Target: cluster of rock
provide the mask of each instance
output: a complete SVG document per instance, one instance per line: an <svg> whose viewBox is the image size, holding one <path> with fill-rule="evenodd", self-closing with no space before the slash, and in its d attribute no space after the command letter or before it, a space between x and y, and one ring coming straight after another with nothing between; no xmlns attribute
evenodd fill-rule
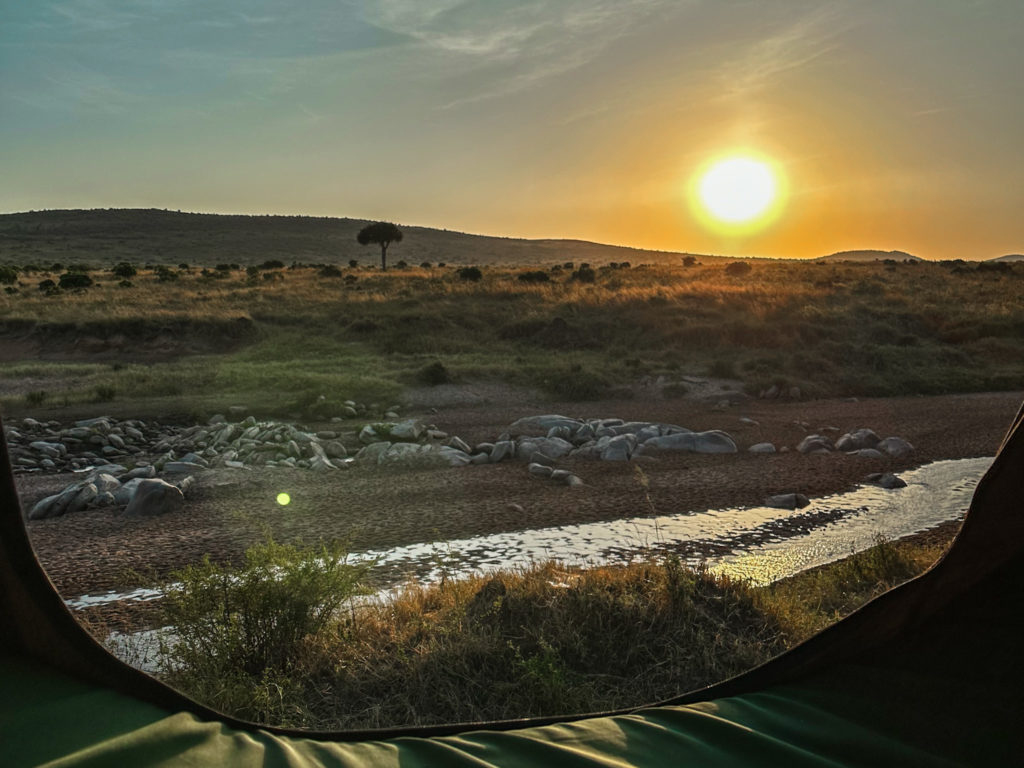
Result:
<svg viewBox="0 0 1024 768"><path fill-rule="evenodd" d="M190 474L173 484L156 477L156 468L152 465L140 466L130 470L120 465L105 465L96 468L82 480L74 482L58 493L41 499L29 510L27 517L30 521L55 517L95 507L125 506L125 514L132 516L148 516L180 511L184 503L184 495L193 484L194 480Z"/></svg>
<svg viewBox="0 0 1024 768"><path fill-rule="evenodd" d="M908 456L914 449L912 445L902 438L893 436L882 439L872 429L862 428L844 434L833 442L829 437L819 434L808 435L797 445L797 450L804 454L822 454L837 451L864 458L882 459L889 457L900 459Z"/></svg>

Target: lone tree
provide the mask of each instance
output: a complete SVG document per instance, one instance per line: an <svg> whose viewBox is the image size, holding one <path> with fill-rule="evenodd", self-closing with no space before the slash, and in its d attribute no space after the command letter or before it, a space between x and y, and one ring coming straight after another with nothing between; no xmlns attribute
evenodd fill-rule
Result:
<svg viewBox="0 0 1024 768"><path fill-rule="evenodd" d="M388 246L393 242L401 242L403 234L395 224L387 222L377 222L368 225L358 232L357 241L362 245L373 243L381 244L381 260L382 270L386 270L386 255Z"/></svg>

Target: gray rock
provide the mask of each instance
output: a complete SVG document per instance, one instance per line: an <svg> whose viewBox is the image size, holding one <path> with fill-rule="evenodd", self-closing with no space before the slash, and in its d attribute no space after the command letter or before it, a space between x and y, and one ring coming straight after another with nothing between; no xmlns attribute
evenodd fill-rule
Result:
<svg viewBox="0 0 1024 768"><path fill-rule="evenodd" d="M627 433L614 436L608 442L601 451L600 456L601 460L610 461L628 461L637 443L636 436L633 434Z"/></svg>
<svg viewBox="0 0 1024 768"><path fill-rule="evenodd" d="M907 483L901 478L890 472L883 473L872 473L866 477L866 482L887 489L896 489L906 487Z"/></svg>
<svg viewBox="0 0 1024 768"><path fill-rule="evenodd" d="M347 458L347 451L344 445L340 441L334 440L323 443L322 448L327 457L331 459Z"/></svg>
<svg viewBox="0 0 1024 768"><path fill-rule="evenodd" d="M829 452L834 449L834 445L830 439L821 435L810 435L801 440L796 449L801 453L805 454L817 452Z"/></svg>
<svg viewBox="0 0 1024 768"><path fill-rule="evenodd" d="M850 451L848 455L860 458L865 458L878 460L886 458L885 455L876 449L872 448L867 448L863 449Z"/></svg>
<svg viewBox="0 0 1024 768"><path fill-rule="evenodd" d="M490 455L487 453L474 453L470 458L470 462L475 465L479 465L483 464L490 463Z"/></svg>
<svg viewBox="0 0 1024 768"><path fill-rule="evenodd" d="M881 441L876 433L870 429L862 428L849 433L847 433L838 438L835 444L835 449L849 452L849 451L873 448Z"/></svg>
<svg viewBox="0 0 1024 768"><path fill-rule="evenodd" d="M755 420L748 417L739 417L738 421L742 424L749 426L759 426L759 422Z"/></svg>
<svg viewBox="0 0 1024 768"><path fill-rule="evenodd" d="M93 506L100 507L112 506L115 502L114 495L109 492L103 492L98 494L96 498L93 502Z"/></svg>
<svg viewBox="0 0 1024 768"><path fill-rule="evenodd" d="M45 519L51 516L52 509L62 494L54 494L38 501L27 513L27 520L38 520Z"/></svg>
<svg viewBox="0 0 1024 768"><path fill-rule="evenodd" d="M530 463L535 463L544 465L549 467L554 465L556 460L553 458L539 451L536 451L530 455L529 460Z"/></svg>
<svg viewBox="0 0 1024 768"><path fill-rule="evenodd" d="M748 448L748 452L752 453L767 454L776 453L776 448L771 442L763 442L752 445Z"/></svg>
<svg viewBox="0 0 1024 768"><path fill-rule="evenodd" d="M314 471L322 472L323 471L336 470L337 466L332 463L326 456L316 456L309 463L309 468Z"/></svg>
<svg viewBox="0 0 1024 768"><path fill-rule="evenodd" d="M216 414L211 417L207 423L212 426L228 423L226 417L222 414Z"/></svg>
<svg viewBox="0 0 1024 768"><path fill-rule="evenodd" d="M436 453L442 457L450 466L457 467L466 466L471 463L471 456L466 452L456 448L447 446L441 446L436 449Z"/></svg>
<svg viewBox="0 0 1024 768"><path fill-rule="evenodd" d="M95 473L90 475L87 481L96 486L97 492L101 494L108 492L112 493L118 489L121 485L120 481L111 475L106 473Z"/></svg>
<svg viewBox="0 0 1024 768"><path fill-rule="evenodd" d="M124 474L121 478L122 482L137 478L151 478L156 476L156 468L151 465L144 465L135 468Z"/></svg>
<svg viewBox="0 0 1024 768"><path fill-rule="evenodd" d="M359 415L357 411L354 406L344 406L343 411L346 417L353 418Z"/></svg>
<svg viewBox="0 0 1024 768"><path fill-rule="evenodd" d="M180 489L160 479L140 479L134 494L125 511L126 516L154 516L178 512L182 511L184 504L184 495Z"/></svg>
<svg viewBox="0 0 1024 768"><path fill-rule="evenodd" d="M448 444L451 447L467 454L472 454L473 450L466 442L457 436L454 436L449 439Z"/></svg>
<svg viewBox="0 0 1024 768"><path fill-rule="evenodd" d="M681 432L649 439L643 444L645 451L689 452L706 453L736 453L738 449L735 443L727 433L721 431L714 430L701 433Z"/></svg>
<svg viewBox="0 0 1024 768"><path fill-rule="evenodd" d="M888 437L878 442L876 449L889 455L895 458L902 458L913 452L914 448L909 442L898 437Z"/></svg>
<svg viewBox="0 0 1024 768"><path fill-rule="evenodd" d="M423 425L416 420L410 419L405 421L394 423L390 430L390 438L394 440L405 441L416 441L421 437L424 431Z"/></svg>
<svg viewBox="0 0 1024 768"><path fill-rule="evenodd" d="M570 441L557 437L524 437L519 439L516 448L516 456L527 461L534 452L540 452L555 459L563 457L573 450L574 446Z"/></svg>
<svg viewBox="0 0 1024 768"><path fill-rule="evenodd" d="M563 480L564 484L570 487L581 487L585 485L583 480L577 476L571 474Z"/></svg>
<svg viewBox="0 0 1024 768"><path fill-rule="evenodd" d="M209 462L201 456L193 452L189 452L179 459L179 462L196 464L202 466L208 466Z"/></svg>
<svg viewBox="0 0 1024 768"><path fill-rule="evenodd" d="M549 476L553 481L565 483L570 476L573 474L567 470L561 469L554 469Z"/></svg>
<svg viewBox="0 0 1024 768"><path fill-rule="evenodd" d="M809 505L810 501L805 495L798 493L787 493L768 497L764 502L764 506L773 508L793 510L803 508Z"/></svg>
<svg viewBox="0 0 1024 768"><path fill-rule="evenodd" d="M547 465L538 463L530 463L528 466L528 472L532 475L546 478L550 478L553 471L551 467Z"/></svg>
<svg viewBox="0 0 1024 768"><path fill-rule="evenodd" d="M364 461L370 463L378 463L382 455L386 453L391 446L391 443L384 441L379 441L367 445L356 454L355 459L359 461Z"/></svg>
<svg viewBox="0 0 1024 768"><path fill-rule="evenodd" d="M514 456L516 449L516 445L510 440L503 440L495 443L490 455L490 463L496 463Z"/></svg>
<svg viewBox="0 0 1024 768"><path fill-rule="evenodd" d="M124 482L120 487L113 492L115 503L119 505L126 505L130 503L140 483L149 478L138 477Z"/></svg>
<svg viewBox="0 0 1024 768"><path fill-rule="evenodd" d="M512 423L509 427L509 432L514 435L546 436L553 427L567 427L573 431L577 430L584 424L580 420L558 415L541 415L521 418Z"/></svg>

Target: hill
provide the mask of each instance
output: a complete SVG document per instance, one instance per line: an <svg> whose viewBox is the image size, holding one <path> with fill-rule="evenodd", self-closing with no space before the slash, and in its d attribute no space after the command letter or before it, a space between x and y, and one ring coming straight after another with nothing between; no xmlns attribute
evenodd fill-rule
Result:
<svg viewBox="0 0 1024 768"><path fill-rule="evenodd" d="M108 265L121 261L145 263L214 265L218 263L258 264L271 259L292 262L345 264L352 258L369 265L380 262L377 246L359 246L355 234L369 222L361 219L272 215L258 216L185 213L152 209L45 210L0 215L0 262L41 264L79 262ZM686 254L622 247L575 240L547 239L534 240L486 236L400 224L405 238L389 250L389 262L469 264L551 264L571 261L598 264L627 261L633 263L676 263Z"/></svg>
<svg viewBox="0 0 1024 768"><path fill-rule="evenodd" d="M905 252L896 250L892 251L887 251L868 249L838 252L817 258L815 261L874 261L890 259L898 261L910 260L915 261L922 261L921 258Z"/></svg>
<svg viewBox="0 0 1024 768"><path fill-rule="evenodd" d="M1011 262L1024 261L1024 254L1016 253L1018 254L1009 254L999 257L992 258L987 260L989 262Z"/></svg>

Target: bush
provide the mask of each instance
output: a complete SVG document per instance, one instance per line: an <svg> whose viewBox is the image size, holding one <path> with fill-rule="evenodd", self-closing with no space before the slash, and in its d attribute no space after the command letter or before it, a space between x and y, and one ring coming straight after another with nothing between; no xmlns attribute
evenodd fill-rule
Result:
<svg viewBox="0 0 1024 768"><path fill-rule="evenodd" d="M285 268L285 264L279 260L267 260L261 264L259 268L263 270L268 270L281 269Z"/></svg>
<svg viewBox="0 0 1024 768"><path fill-rule="evenodd" d="M541 283L550 281L550 275L546 272L542 270L537 270L520 273L517 278L520 281L526 283Z"/></svg>
<svg viewBox="0 0 1024 768"><path fill-rule="evenodd" d="M137 275L137 268L132 264L128 262L119 262L111 271L113 275L125 279L129 279Z"/></svg>
<svg viewBox="0 0 1024 768"><path fill-rule="evenodd" d="M180 276L179 273L172 269L163 265L158 265L155 270L155 272L158 282L174 282L178 280Z"/></svg>
<svg viewBox="0 0 1024 768"><path fill-rule="evenodd" d="M264 281L269 282L284 281L284 275L282 272L274 271L263 273L262 277Z"/></svg>
<svg viewBox="0 0 1024 768"><path fill-rule="evenodd" d="M229 264L219 264L214 268L220 272L229 272L233 270L233 269L237 269L237 265Z"/></svg>
<svg viewBox="0 0 1024 768"><path fill-rule="evenodd" d="M38 283L38 289L43 292L49 295L60 290L56 283L51 279L45 279Z"/></svg>
<svg viewBox="0 0 1024 768"><path fill-rule="evenodd" d="M318 273L320 277L329 278L338 277L342 277L342 272L337 266L331 265L326 265L320 269Z"/></svg>
<svg viewBox="0 0 1024 768"><path fill-rule="evenodd" d="M12 284L16 283L18 275L17 269L13 267L4 265L0 265L0 284Z"/></svg>
<svg viewBox="0 0 1024 768"><path fill-rule="evenodd" d="M408 268L408 264L405 260L400 260L396 263L395 263L394 267L398 269L404 269Z"/></svg>
<svg viewBox="0 0 1024 768"><path fill-rule="evenodd" d="M31 406L39 406L43 404L48 397L48 393L43 390L29 391L25 396L26 403Z"/></svg>
<svg viewBox="0 0 1024 768"><path fill-rule="evenodd" d="M556 399L570 401L582 401L599 399L608 392L608 381L601 375L585 369L578 365L573 365L568 368L557 371L545 378L542 382L544 389Z"/></svg>
<svg viewBox="0 0 1024 768"><path fill-rule="evenodd" d="M691 255L687 255L682 258L682 266L688 268L693 267L697 265L697 261L696 257Z"/></svg>
<svg viewBox="0 0 1024 768"><path fill-rule="evenodd" d="M474 266L460 268L457 273L459 278L464 281L479 282L482 278L482 273L480 269Z"/></svg>
<svg viewBox="0 0 1024 768"><path fill-rule="evenodd" d="M254 279L258 278L260 274L260 270L258 266L251 265L246 268L246 274L249 279Z"/></svg>
<svg viewBox="0 0 1024 768"><path fill-rule="evenodd" d="M96 387L94 393L94 401L98 403L101 402L108 402L114 400L116 396L116 391L114 387L102 385Z"/></svg>
<svg viewBox="0 0 1024 768"><path fill-rule="evenodd" d="M588 264L582 264L579 269L574 271L571 276L572 280L585 283L594 283L596 278L596 273Z"/></svg>
<svg viewBox="0 0 1024 768"><path fill-rule="evenodd" d="M725 274L732 276L742 276L748 274L752 269L749 263L742 261L737 261L729 264L725 267Z"/></svg>
<svg viewBox="0 0 1024 768"><path fill-rule="evenodd" d="M432 266L430 262L425 261L420 264L420 267L426 269L430 269L431 267Z"/></svg>
<svg viewBox="0 0 1024 768"><path fill-rule="evenodd" d="M344 547L335 542L302 549L272 541L247 549L244 562L237 570L215 564L208 558L171 575L171 583L166 586L165 620L176 629L177 642L161 645L161 663L166 670L183 676L216 685L221 677L241 674L260 678L266 671L287 670L300 658L303 640L325 628L341 605L360 591L360 582L372 563L349 565Z"/></svg>
<svg viewBox="0 0 1024 768"><path fill-rule="evenodd" d="M59 276L59 287L62 289L83 289L93 285L93 281L90 276L84 273L69 271Z"/></svg>
<svg viewBox="0 0 1024 768"><path fill-rule="evenodd" d="M358 266L358 260L354 259L350 259L348 262L348 266L351 268L357 268Z"/></svg>
<svg viewBox="0 0 1024 768"><path fill-rule="evenodd" d="M451 377L449 371L439 360L422 367L417 373L417 381L422 384L429 386L435 386L451 382Z"/></svg>
<svg viewBox="0 0 1024 768"><path fill-rule="evenodd" d="M117 285L122 288L133 288L133 283L129 280L125 279L120 281Z"/></svg>

